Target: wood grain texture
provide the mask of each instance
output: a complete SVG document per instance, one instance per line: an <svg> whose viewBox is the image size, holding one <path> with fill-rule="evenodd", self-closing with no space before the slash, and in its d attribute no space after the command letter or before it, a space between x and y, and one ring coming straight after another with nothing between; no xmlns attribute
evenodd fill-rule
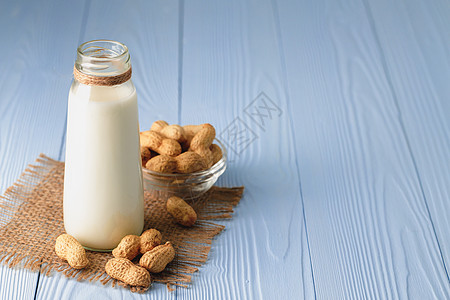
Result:
<svg viewBox="0 0 450 300"><path fill-rule="evenodd" d="M193 277L193 286L170 293L159 283L145 294L131 294L127 290L67 279L58 273L48 277L25 271L0 267L0 299L174 299L450 299L448 267L450 263L449 213L450 147L450 70L448 34L450 7L445 0L417 1L388 0L251 1L111 1L61 2L48 0L38 2L22 1L0 2L0 46L0 192L4 191L41 151L59 160L64 158L65 120L67 97L75 51L80 41L101 38L120 40L130 47L133 67L133 80L137 88L141 129L147 129L156 118L183 124L209 122L216 126L218 137L227 145L230 160L227 171L217 184L226 186L245 185L246 191L232 221L221 222L228 227L213 243L209 260Z"/></svg>
<svg viewBox="0 0 450 300"><path fill-rule="evenodd" d="M120 41L127 45L130 51L133 69L132 80L136 87L138 95L139 115L141 129L149 129L153 121L163 119L171 123L176 123L178 114L178 20L179 16L178 7L178 1L174 0L144 1L145 0L130 2L116 0L107 2L101 1L91 1L89 8L89 13L86 23L86 33L83 37L84 41L102 38Z"/></svg>
<svg viewBox="0 0 450 300"><path fill-rule="evenodd" d="M450 153L450 66L450 39L448 33L450 26L450 4L446 1L430 1L426 3L419 1L411 1L407 3L400 1L371 1L366 4L373 23L374 31L378 38L384 61L384 65L400 112L399 118L403 127L409 146L421 187L439 244L448 279L450 263Z"/></svg>
<svg viewBox="0 0 450 300"><path fill-rule="evenodd" d="M161 284L154 284L145 294L132 293L128 290L117 286L113 288L110 286L104 286L100 283L95 283L84 281L81 282L73 279L67 279L65 276L55 272L51 277L41 276L41 278L36 296L36 299L115 299L175 299L176 295L175 292L168 292L166 286Z"/></svg>
<svg viewBox="0 0 450 300"><path fill-rule="evenodd" d="M393 91L383 65L383 61L364 1L301 1L296 3L279 2L274 5L279 13L280 35L290 99L290 111L295 112L295 133L304 202L316 292L318 299L448 299L450 292L447 276L442 264L439 246L426 205L407 140L399 116L401 112L395 102ZM377 18L382 22L385 11Z"/></svg>
<svg viewBox="0 0 450 300"><path fill-rule="evenodd" d="M88 1L86 8L86 15L83 21L84 30L81 39L85 41L95 39L110 39L120 41L126 44L130 50L133 69L133 81L136 86L138 94L139 118L141 129L148 129L153 121L159 119L164 119L170 122L176 122L178 117L178 1L163 1L138 1L133 3L122 1ZM171 299L176 297L176 292L169 292L165 285L155 284L146 294L133 294L120 287L113 288L95 284L70 280L58 274L50 277L41 276L37 292L37 299L129 299ZM70 64L74 63L75 55L68 59ZM77 47L73 47L70 53L74 54ZM61 100L67 102L66 98ZM62 152L64 155L65 147ZM69 88L68 84L65 89Z"/></svg>
<svg viewBox="0 0 450 300"><path fill-rule="evenodd" d="M33 299L37 282L37 277L38 273L15 269L11 269L7 267L2 265L0 268L0 299Z"/></svg>
<svg viewBox="0 0 450 300"><path fill-rule="evenodd" d="M33 162L41 151L55 158L58 158L64 126L68 86L70 85L73 50L76 46L81 23L82 4L54 1L14 1L8 3L2 2L0 6L0 34L2 42L0 49L1 70L0 76L0 190L1 194L15 181L28 164ZM0 267L0 299L33 299L38 279L38 272L31 272L23 270L12 270L5 267Z"/></svg>
<svg viewBox="0 0 450 300"><path fill-rule="evenodd" d="M246 191L232 222L226 222L227 229L213 244L208 264L201 268L190 290L177 290L179 299L283 299L314 298L308 248L302 213L302 203L297 172L295 165L296 155L293 146L292 136L282 75L276 36L275 24L270 1L186 1L184 5L181 124L213 123L216 128L218 138L227 144L230 162L227 171L218 183L229 186L245 185ZM273 110L263 109L263 97ZM255 115L257 107L263 116Z"/></svg>

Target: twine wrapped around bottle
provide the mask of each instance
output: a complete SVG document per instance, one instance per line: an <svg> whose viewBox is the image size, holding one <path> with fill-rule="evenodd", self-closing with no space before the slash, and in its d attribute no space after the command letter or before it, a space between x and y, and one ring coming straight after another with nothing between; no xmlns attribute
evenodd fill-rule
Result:
<svg viewBox="0 0 450 300"><path fill-rule="evenodd" d="M74 65L73 73L76 80L81 83L86 85L95 86L111 86L118 85L124 83L130 79L132 75L132 69L131 67L125 72L119 75L111 76L95 76L86 74L80 71Z"/></svg>
<svg viewBox="0 0 450 300"><path fill-rule="evenodd" d="M14 185L7 189L4 195L0 197L0 262L10 267L24 268L40 272L47 275L55 270L62 273L67 277L80 280L99 281L105 284L109 283L123 285L107 275L105 271L106 262L113 257L111 253L86 251L90 263L85 269L77 270L70 267L67 263L56 256L54 248L56 238L64 232L63 215L63 201L64 163L52 159L41 154L34 165L29 166ZM171 285L186 286L191 280L191 274L198 270L198 267L205 263L211 248L212 239L226 227L210 221L231 218L234 206L238 204L242 196L243 187L223 188L215 186L192 204L198 215L197 223L189 228L181 226L175 222L165 209L165 194L145 192L145 225L144 229L155 228L162 233L163 243L170 240L176 251L176 257L161 274L152 274L153 281L167 284L169 290ZM130 287L132 291L143 292L140 288Z"/></svg>

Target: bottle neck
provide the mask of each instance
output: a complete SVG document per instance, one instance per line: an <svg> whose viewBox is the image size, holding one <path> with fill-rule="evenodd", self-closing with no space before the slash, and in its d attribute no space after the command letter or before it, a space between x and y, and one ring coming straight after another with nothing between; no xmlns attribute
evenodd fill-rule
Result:
<svg viewBox="0 0 450 300"><path fill-rule="evenodd" d="M110 77L119 76L131 70L131 63L128 48L123 44L119 42L108 40L95 40L86 42L80 45L77 50L77 58L75 64L75 69L81 73L88 76L103 77Z"/></svg>

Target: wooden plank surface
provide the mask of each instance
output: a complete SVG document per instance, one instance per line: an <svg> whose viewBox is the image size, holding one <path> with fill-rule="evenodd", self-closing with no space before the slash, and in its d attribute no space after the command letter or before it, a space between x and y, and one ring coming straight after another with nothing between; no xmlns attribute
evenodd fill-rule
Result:
<svg viewBox="0 0 450 300"><path fill-rule="evenodd" d="M62 135L64 131L67 89L70 84L73 49L77 46L81 23L83 2L75 3L55 1L36 1L36 2L25 1L1 2L0 7L0 35L2 40L0 50L1 63L0 84L0 186L1 194L16 180L27 165L35 160L39 153L43 152L58 159ZM0 266L0 299L32 299L35 293L39 273L22 270L13 270Z"/></svg>
<svg viewBox="0 0 450 300"><path fill-rule="evenodd" d="M378 38L383 55L385 68L394 92L395 100L401 113L399 117L414 161L415 171L420 182L421 190L427 206L427 212L430 216L438 240L443 263L446 270L448 281L450 262L450 139L450 87L449 83L450 75L450 37L448 33L450 26L450 4L446 1L410 1L406 3L402 1L373 1L368 3L368 8L372 14L374 30Z"/></svg>
<svg viewBox="0 0 450 300"><path fill-rule="evenodd" d="M218 183L225 186L246 185L246 193L232 220L222 222L228 228L214 240L208 263L193 276L193 286L170 293L158 283L146 295L131 294L127 290L67 279L58 274L48 277L25 271L0 267L0 299L173 299L450 299L448 267L450 263L449 217L450 143L450 70L448 29L450 25L450 7L445 0L417 1L331 0L307 1L174 1L86 1L75 3L48 0L34 3L28 1L0 2L0 35L2 39L0 85L0 192L4 191L41 152L59 159L64 159L66 105L76 47L82 41L99 38L123 41L131 50L134 82L137 86L141 129L147 129L153 120L160 119L182 124L209 122L216 126L218 137L227 145L230 160L227 171Z"/></svg>
<svg viewBox="0 0 450 300"><path fill-rule="evenodd" d="M37 283L38 273L17 269L11 269L2 265L0 268L0 299L33 299L35 292Z"/></svg>
<svg viewBox="0 0 450 300"><path fill-rule="evenodd" d="M317 299L448 299L450 292L449 282L442 263L440 250L415 168L413 157L399 117L402 113L395 101L395 92L383 65L383 57L370 20L371 16L365 3L360 1L301 1L293 3L280 2L275 5L279 13L281 47L284 53L286 74L292 111L295 115L295 133L305 210ZM377 18L382 23L387 6ZM396 62L391 60L389 66L396 69Z"/></svg>
<svg viewBox="0 0 450 300"><path fill-rule="evenodd" d="M157 119L164 119L176 123L178 115L178 1L163 1L140 1L131 3L122 1L110 1L106 4L100 1L89 1L86 7L87 14L84 21L85 30L81 38L84 41L101 38L121 41L129 47L133 69L133 80L138 92L139 118L141 129L148 129L153 121ZM120 287L113 288L99 284L81 283L75 280L69 280L59 274L55 274L51 277L41 276L37 292L37 299L129 299L171 299L176 297L176 292L168 292L166 286L161 284L155 284L147 294L133 294ZM68 62L74 63L76 46L69 51L72 55ZM67 102L66 95L59 100ZM69 84L63 89L68 92Z"/></svg>
<svg viewBox="0 0 450 300"><path fill-rule="evenodd" d="M297 171L295 166L296 154L294 150L286 94L284 88L273 14L270 1L186 1L184 5L182 91L181 120L183 124L210 122L216 126L218 138L227 144L230 161L227 171L218 183L229 186L245 185L246 189L244 198L239 205L232 222L227 222L226 232L217 238L213 246L208 265L201 268L192 288L188 290L179 289L177 299L314 299L314 294L308 248L302 213L302 202Z"/></svg>

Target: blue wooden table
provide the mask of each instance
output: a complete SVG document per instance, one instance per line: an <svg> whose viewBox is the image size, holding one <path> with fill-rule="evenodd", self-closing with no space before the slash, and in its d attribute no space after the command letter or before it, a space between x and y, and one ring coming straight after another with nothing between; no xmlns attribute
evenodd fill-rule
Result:
<svg viewBox="0 0 450 300"><path fill-rule="evenodd" d="M0 187L1 194L41 152L64 161L67 100L76 48L83 41L101 38L117 40L127 44L132 56L133 80L137 88L141 129L146 129L157 119L184 124L210 122L216 126L219 138L226 143L230 154L229 167L218 184L227 186L246 185L246 192L231 221L223 222L228 228L214 241L208 262L194 275L191 287L168 292L165 286L156 284L145 294L132 294L127 290L67 279L57 273L49 277L33 272L0 267L0 299L366 299L449 299L450 233L450 2L446 0L349 0L285 1L267 0L199 1L195 0L89 1L2 1L0 5Z"/></svg>

